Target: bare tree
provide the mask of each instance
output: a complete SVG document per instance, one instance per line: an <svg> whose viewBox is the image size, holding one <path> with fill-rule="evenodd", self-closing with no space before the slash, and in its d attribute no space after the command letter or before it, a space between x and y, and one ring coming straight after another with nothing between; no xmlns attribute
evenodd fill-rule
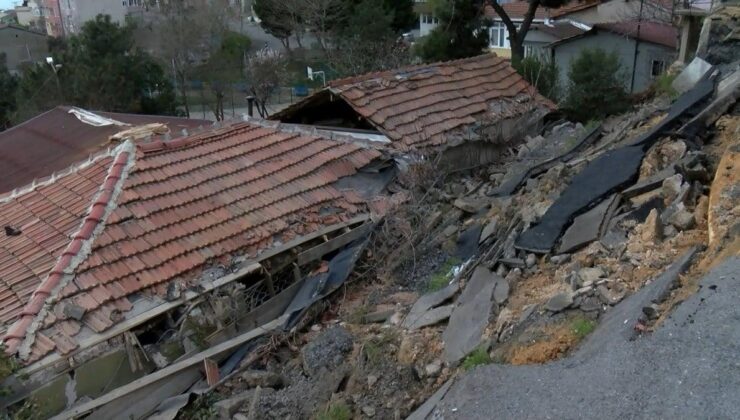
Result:
<svg viewBox="0 0 740 420"><path fill-rule="evenodd" d="M245 69L245 74L250 91L254 97L257 105L257 110L262 118L266 118L268 115L267 105L271 96L283 85L287 78L287 61L280 52L269 49L262 49L248 58Z"/></svg>

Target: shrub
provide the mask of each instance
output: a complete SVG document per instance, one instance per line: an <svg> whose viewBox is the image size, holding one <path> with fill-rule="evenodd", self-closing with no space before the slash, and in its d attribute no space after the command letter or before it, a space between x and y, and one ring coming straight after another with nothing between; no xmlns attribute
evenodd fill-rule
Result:
<svg viewBox="0 0 740 420"><path fill-rule="evenodd" d="M520 75L531 84L536 87L540 94L556 102L559 94L558 81L558 68L553 60L540 57L536 55L512 62L514 67Z"/></svg>
<svg viewBox="0 0 740 420"><path fill-rule="evenodd" d="M592 332L596 327L596 323L591 320L583 318L578 319L574 320L571 326L574 334L581 339L585 337Z"/></svg>
<svg viewBox="0 0 740 420"><path fill-rule="evenodd" d="M325 412L319 413L316 417L317 420L350 420L352 417L352 413L349 407L345 404L341 402L337 402L329 406Z"/></svg>
<svg viewBox="0 0 740 420"><path fill-rule="evenodd" d="M610 54L601 49L595 49L584 49L570 65L568 92L563 108L571 119L584 122L593 119L601 119L609 115L625 112L629 106L628 95L626 91L618 57L615 52Z"/></svg>
<svg viewBox="0 0 740 420"><path fill-rule="evenodd" d="M485 347L479 347L467 356L462 363L462 368L467 371L477 366L484 365L491 363L491 359Z"/></svg>

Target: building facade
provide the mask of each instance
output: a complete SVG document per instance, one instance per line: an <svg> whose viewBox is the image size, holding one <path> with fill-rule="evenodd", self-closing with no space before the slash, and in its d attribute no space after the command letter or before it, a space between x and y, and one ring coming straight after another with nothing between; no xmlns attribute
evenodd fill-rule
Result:
<svg viewBox="0 0 740 420"><path fill-rule="evenodd" d="M48 37L43 33L25 28L14 24L4 25L0 25L0 52L5 53L7 67L12 74L18 74L24 66L39 62L43 62L48 54Z"/></svg>

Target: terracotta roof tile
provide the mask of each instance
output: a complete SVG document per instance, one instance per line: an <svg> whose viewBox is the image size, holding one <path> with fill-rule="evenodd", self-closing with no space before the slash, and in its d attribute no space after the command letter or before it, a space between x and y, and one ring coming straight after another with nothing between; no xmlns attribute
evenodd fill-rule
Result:
<svg viewBox="0 0 740 420"><path fill-rule="evenodd" d="M381 154L356 144L304 136L246 124L239 124L181 140L175 145L165 142L144 143L129 151L130 142L119 147L111 157L100 158L86 168L0 204L0 217L36 224L16 237L0 237L0 318L8 329L5 340L11 353L18 351L25 341L27 352L20 357L29 363L52 351L69 352L78 346L75 337L82 325L101 333L116 324L133 305L128 298L138 293L166 293L167 283L179 279L192 279L213 260L236 255L256 256L284 234L307 234L327 224L345 220L370 209L362 203L350 203L333 185L340 177L349 176ZM63 308L71 303L85 310L81 322L70 318ZM65 231L47 222L58 213L73 221ZM44 316L44 331L30 330L33 319ZM22 218L30 205L38 207L32 215ZM98 188L76 188L87 183L82 177ZM45 309L52 299L59 302Z"/></svg>
<svg viewBox="0 0 740 420"><path fill-rule="evenodd" d="M445 144L451 131L470 125L484 118L491 120L501 119L504 115L492 111L491 103L506 103L510 110L508 117L514 117L537 107L553 109L555 105L537 93L510 65L508 61L492 53L460 60L415 66L332 81L329 90L343 99L360 115L392 140L394 146L402 150L416 149ZM310 102L309 98L272 116L273 119L288 120Z"/></svg>

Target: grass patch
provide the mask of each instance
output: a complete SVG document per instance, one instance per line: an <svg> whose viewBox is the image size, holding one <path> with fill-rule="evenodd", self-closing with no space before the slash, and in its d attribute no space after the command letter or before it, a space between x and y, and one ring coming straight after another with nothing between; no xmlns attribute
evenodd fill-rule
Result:
<svg viewBox="0 0 740 420"><path fill-rule="evenodd" d="M362 352L368 364L376 366L387 356L388 352L386 349L387 346L398 341L399 339L399 335L397 331L391 330L387 330L379 335L371 338L364 342Z"/></svg>
<svg viewBox="0 0 740 420"><path fill-rule="evenodd" d="M574 334L580 339L584 338L592 332L593 332L596 327L596 322L592 320L584 318L578 318L572 322L571 327Z"/></svg>
<svg viewBox="0 0 740 420"><path fill-rule="evenodd" d="M427 285L427 292L431 292L439 290L447 286L451 280L452 274L452 269L463 262L459 258L451 257L432 275Z"/></svg>
<svg viewBox="0 0 740 420"><path fill-rule="evenodd" d="M672 84L678 74L670 74L664 73L656 79L654 83L654 87L656 94L660 95L664 95L669 97L673 99L677 98L678 92L673 88Z"/></svg>
<svg viewBox="0 0 740 420"><path fill-rule="evenodd" d="M485 365L491 363L491 359L487 350L483 347L479 347L467 356L462 363L462 368L467 371L477 366Z"/></svg>
<svg viewBox="0 0 740 420"><path fill-rule="evenodd" d="M339 403L334 403L329 406L326 411L318 413L315 420L350 420L352 417L352 413L350 409L346 404L342 402L337 402Z"/></svg>
<svg viewBox="0 0 740 420"><path fill-rule="evenodd" d="M354 309L347 317L347 321L353 324L362 324L366 315L371 311L368 305L363 304Z"/></svg>

